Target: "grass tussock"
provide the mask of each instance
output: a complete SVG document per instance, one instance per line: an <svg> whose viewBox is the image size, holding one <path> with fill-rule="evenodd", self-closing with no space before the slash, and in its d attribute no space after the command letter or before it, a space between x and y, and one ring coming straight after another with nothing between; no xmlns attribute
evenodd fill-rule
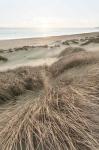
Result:
<svg viewBox="0 0 99 150"><path fill-rule="evenodd" d="M34 67L35 68L29 67L22 67L24 68L19 68L11 71L5 72L1 72L0 75L0 103L4 102L2 101L3 97L5 100L7 96L10 95L10 97L17 96L24 94L26 91L27 90L34 91L38 91L42 88L43 84L42 81L42 77L41 73L44 67L36 67L38 68ZM4 94L2 96L2 89ZM9 96L8 99L6 100L9 100Z"/></svg>
<svg viewBox="0 0 99 150"><path fill-rule="evenodd" d="M5 109L1 116L0 121L0 149L3 150L33 150L31 149L36 150L36 149L41 150L51 150L49 149L57 150L61 149L62 150L83 150L81 149L88 150L96 150L97 145L98 145L96 141L91 134L91 132L88 127L86 120L84 117L83 112L76 107L75 108L73 96L77 98L76 99L80 98L79 94L78 94L71 89L73 88L69 88L64 90L60 89L47 89L47 91L44 95L37 98L28 100L28 99L24 102L22 104L19 102L15 105L11 107L7 106L7 109L3 108ZM9 117L6 116L9 115Z"/></svg>
<svg viewBox="0 0 99 150"><path fill-rule="evenodd" d="M70 45L68 41L65 41L61 43L64 45Z"/></svg>
<svg viewBox="0 0 99 150"><path fill-rule="evenodd" d="M69 48L65 48L59 55L59 57L61 57L74 53L85 51L86 50L80 47L67 47Z"/></svg>
<svg viewBox="0 0 99 150"><path fill-rule="evenodd" d="M80 52L78 53L74 53L67 56L65 56L61 58L50 67L51 71L53 76L57 76L62 73L66 70L68 70L72 68L84 66L90 64L95 63L99 61L99 53L92 53L84 52Z"/></svg>
<svg viewBox="0 0 99 150"><path fill-rule="evenodd" d="M87 45L91 43L93 43L98 44L99 42L99 37L92 37L88 39L80 45L83 45L81 46Z"/></svg>
<svg viewBox="0 0 99 150"><path fill-rule="evenodd" d="M2 49L0 49L0 53L4 53L4 50Z"/></svg>
<svg viewBox="0 0 99 150"><path fill-rule="evenodd" d="M72 39L74 40L67 40L62 42L63 45L67 45L74 44L79 44L79 41L76 39Z"/></svg>
<svg viewBox="0 0 99 150"><path fill-rule="evenodd" d="M0 56L0 61L7 62L8 60L6 57Z"/></svg>

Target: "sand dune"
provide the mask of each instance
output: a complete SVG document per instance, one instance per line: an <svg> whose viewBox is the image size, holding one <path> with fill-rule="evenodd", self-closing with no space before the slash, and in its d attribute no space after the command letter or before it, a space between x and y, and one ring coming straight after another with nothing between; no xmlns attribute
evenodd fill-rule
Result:
<svg viewBox="0 0 99 150"><path fill-rule="evenodd" d="M59 41L55 41L50 43L46 46L34 46L34 45L26 47L12 48L6 50L0 53L1 57L0 64L0 128L0 150L99 150L99 50L98 52L99 45L97 42L96 44L98 33L93 34L76 35L71 39L66 37L66 39ZM90 44L89 40L91 35L94 40ZM6 62L2 58L7 58Z"/></svg>

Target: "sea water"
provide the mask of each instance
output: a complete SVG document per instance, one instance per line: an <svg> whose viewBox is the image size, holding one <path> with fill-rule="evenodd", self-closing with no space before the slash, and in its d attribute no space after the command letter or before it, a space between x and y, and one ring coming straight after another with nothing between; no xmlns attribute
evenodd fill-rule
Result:
<svg viewBox="0 0 99 150"><path fill-rule="evenodd" d="M0 40L11 39L29 38L42 37L53 36L68 35L77 34L84 33L95 32L99 32L99 28L0 28Z"/></svg>

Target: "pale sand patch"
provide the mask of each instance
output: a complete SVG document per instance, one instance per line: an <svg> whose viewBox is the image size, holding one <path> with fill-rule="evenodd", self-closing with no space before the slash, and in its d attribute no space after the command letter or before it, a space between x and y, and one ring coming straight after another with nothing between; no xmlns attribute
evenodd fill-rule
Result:
<svg viewBox="0 0 99 150"><path fill-rule="evenodd" d="M54 63L56 60L57 62L57 58L47 58L45 59L40 59L29 61L30 62L17 63L13 65L13 63L8 65L4 65L0 66L0 71L6 71L10 69L11 70L19 67L26 66L34 66L32 67L37 66L46 65L50 65Z"/></svg>
<svg viewBox="0 0 99 150"><path fill-rule="evenodd" d="M90 44L82 47L84 48L88 51L99 51L99 44L92 43Z"/></svg>

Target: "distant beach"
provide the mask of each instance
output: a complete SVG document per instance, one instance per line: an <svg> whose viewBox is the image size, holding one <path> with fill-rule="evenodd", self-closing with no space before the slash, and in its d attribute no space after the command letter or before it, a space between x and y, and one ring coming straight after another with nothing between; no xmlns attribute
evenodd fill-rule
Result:
<svg viewBox="0 0 99 150"><path fill-rule="evenodd" d="M47 64L45 65L50 65L56 61L57 61L57 57L61 51L62 52L65 48L72 47L81 47L87 50L88 51L99 51L99 32L94 32L96 33L88 33L78 34L68 35L56 36L52 36L36 38L30 38L16 39L4 40L0 40L0 55L2 60L0 63L0 71L5 71L9 69L12 69L17 68L23 66L37 66Z"/></svg>
<svg viewBox="0 0 99 150"><path fill-rule="evenodd" d="M98 32L99 30L99 28L0 28L0 40L13 39L29 38L43 37L54 36L67 35L78 34L85 33L94 32Z"/></svg>

